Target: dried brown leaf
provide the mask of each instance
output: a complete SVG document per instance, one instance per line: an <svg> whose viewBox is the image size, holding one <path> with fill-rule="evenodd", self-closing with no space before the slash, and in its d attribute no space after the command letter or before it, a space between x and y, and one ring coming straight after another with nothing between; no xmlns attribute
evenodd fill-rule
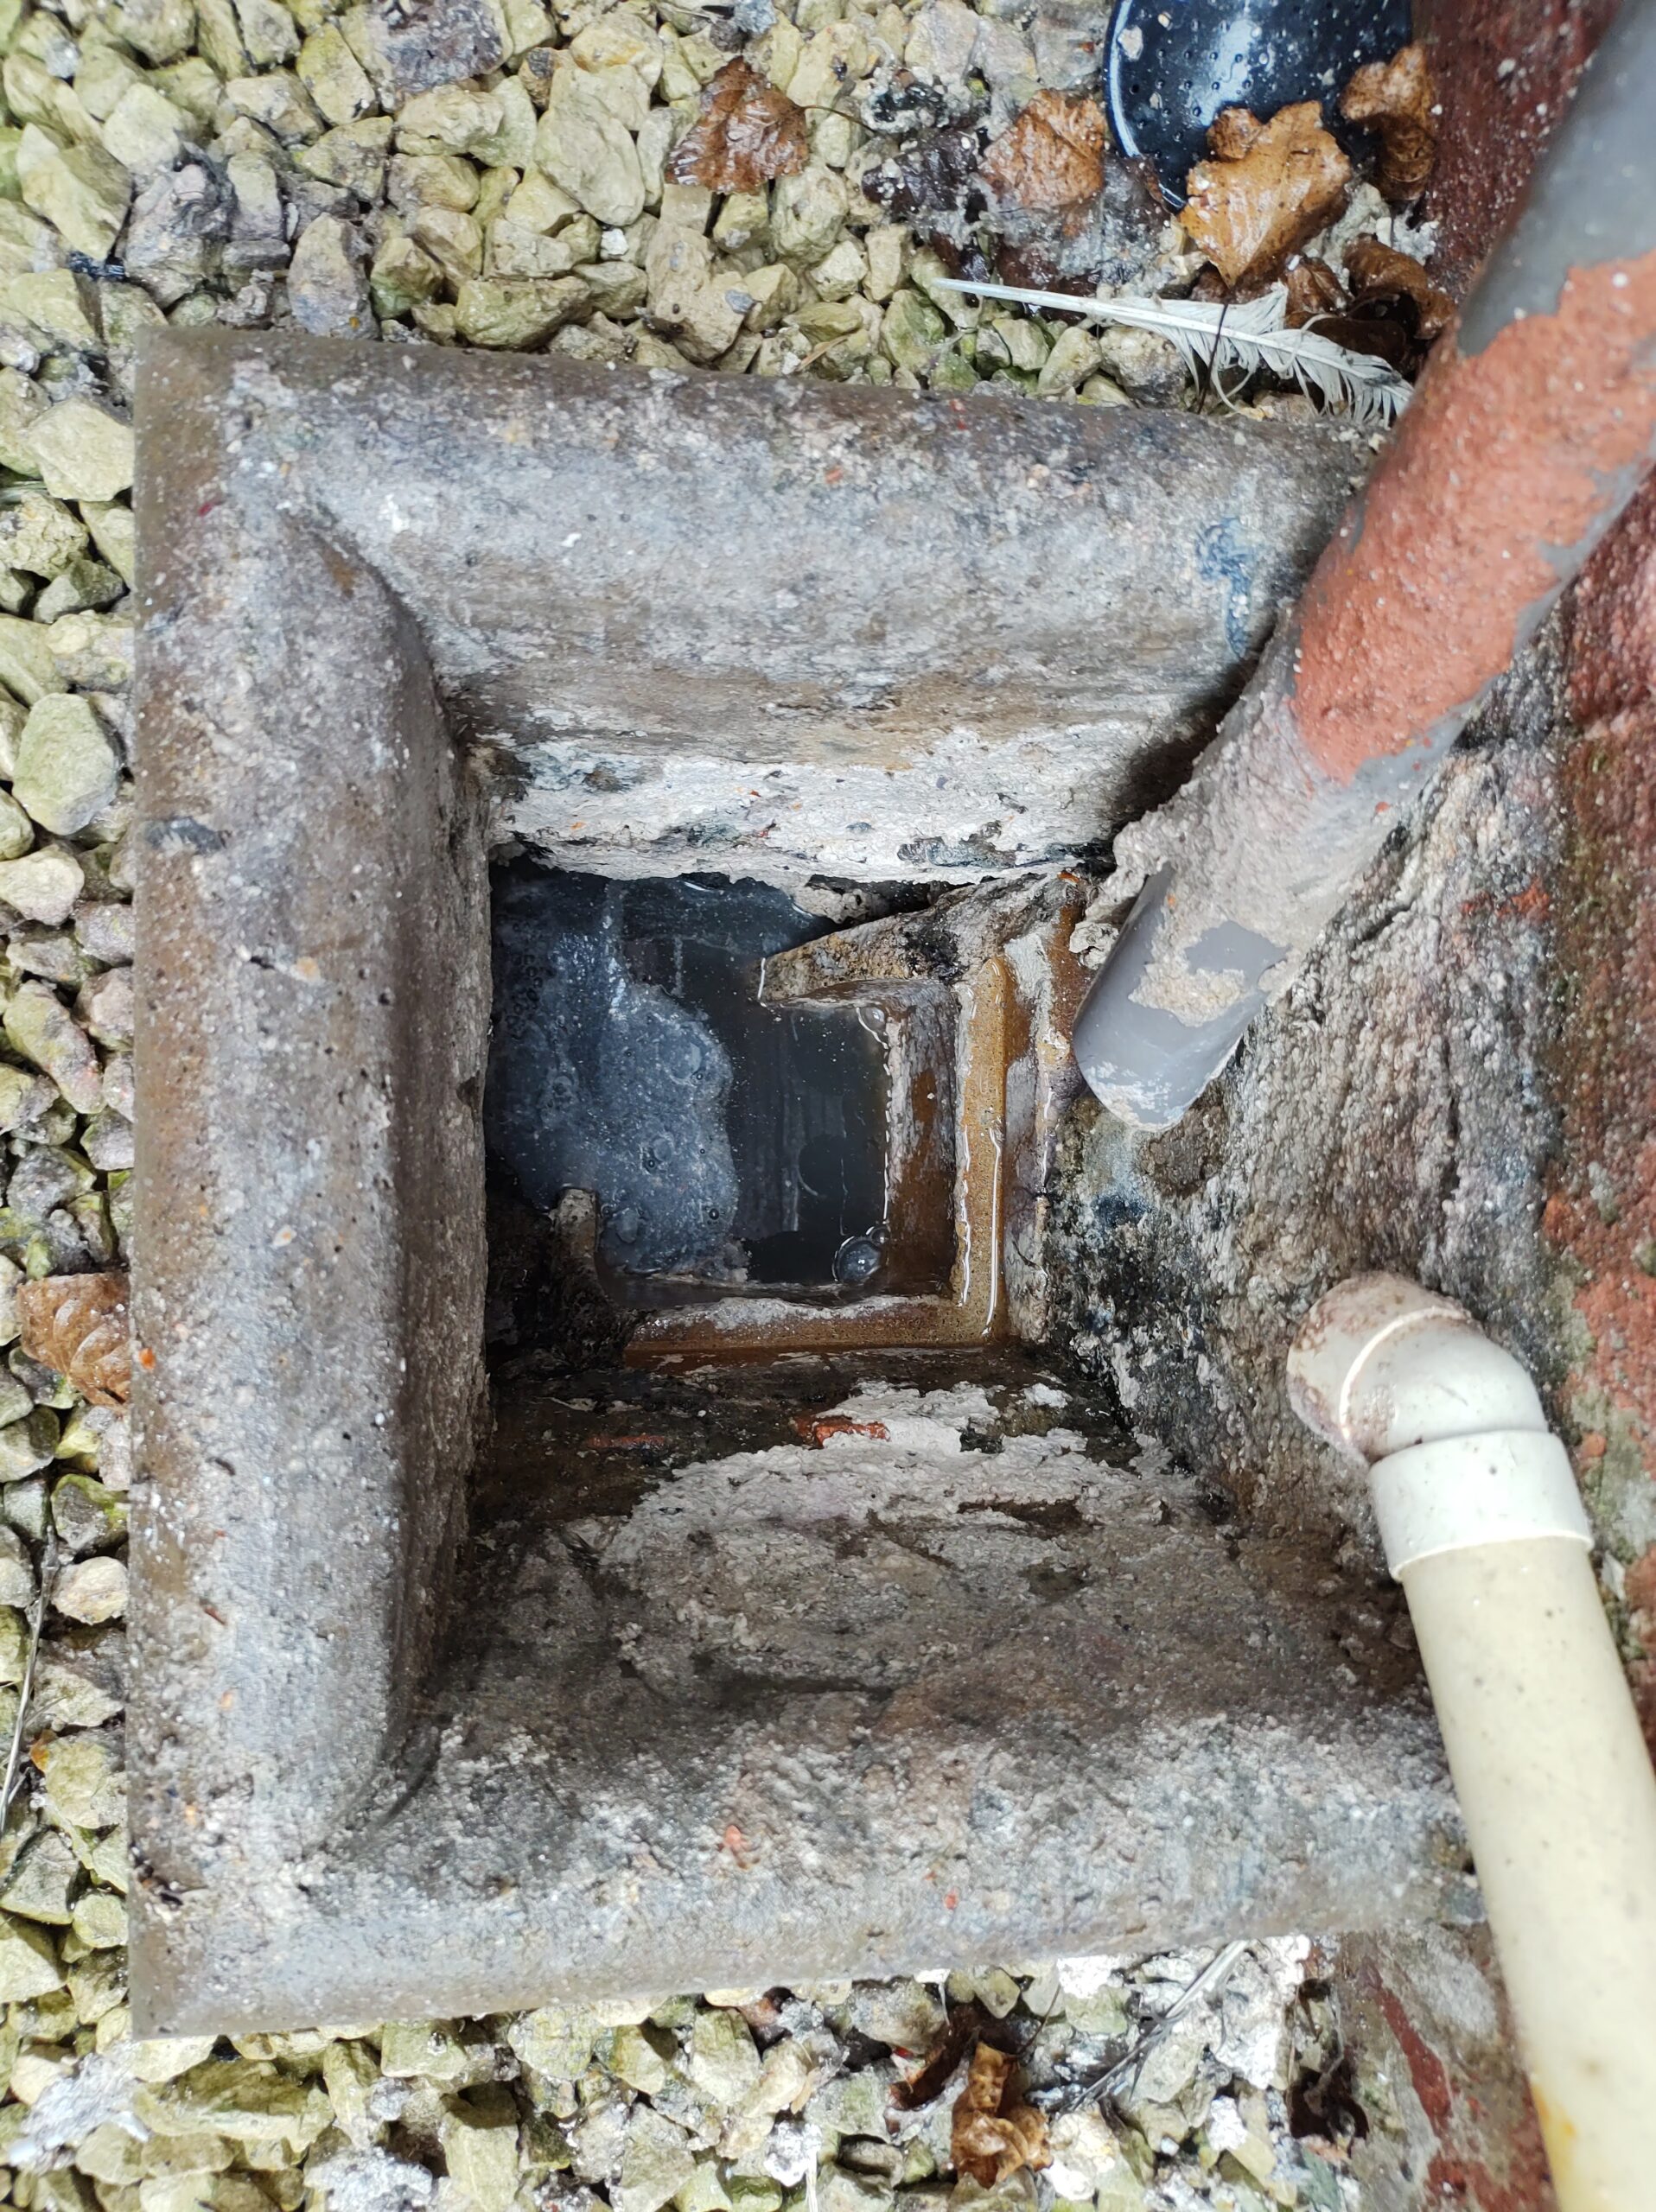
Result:
<svg viewBox="0 0 1656 2212"><path fill-rule="evenodd" d="M1352 167L1334 139L1322 127L1321 104L1312 101L1284 106L1264 124L1246 110L1225 110L1209 130L1213 157L1190 169L1187 181L1188 201L1181 217L1185 229L1232 288L1254 292L1274 279L1291 254L1337 216L1344 205Z"/></svg>
<svg viewBox="0 0 1656 2212"><path fill-rule="evenodd" d="M1049 2164L1045 2119L1038 2111L1016 2101L1013 2089L1014 2060L1008 2055L981 2041L973 2050L966 2082L952 2110L951 2134L952 2159L957 2172L988 2188L1027 2167L1036 2171Z"/></svg>
<svg viewBox="0 0 1656 2212"><path fill-rule="evenodd" d="M128 1276L123 1272L56 1275L20 1285L17 1293L22 1350L30 1357L66 1377L95 1406L124 1407L130 1397L131 1364L128 1330Z"/></svg>
<svg viewBox="0 0 1656 2212"><path fill-rule="evenodd" d="M1424 46L1413 42L1400 48L1389 60L1364 65L1354 73L1341 99L1341 114L1348 121L1376 130L1380 140L1380 156L1375 176L1376 186L1394 205L1414 201L1425 189L1434 164L1437 131L1436 89Z"/></svg>
<svg viewBox="0 0 1656 2212"><path fill-rule="evenodd" d="M1320 317L1343 312L1347 303L1345 292L1331 267L1315 256L1296 256L1287 270L1284 279L1287 296L1284 320L1290 327L1301 327Z"/></svg>
<svg viewBox="0 0 1656 2212"><path fill-rule="evenodd" d="M990 145L978 170L983 182L1000 202L1033 213L1072 214L1095 198L1103 187L1107 124L1102 108L1088 97L1048 89L1036 92L1008 130Z"/></svg>
<svg viewBox="0 0 1656 2212"><path fill-rule="evenodd" d="M1438 336L1455 314L1455 303L1449 295L1434 283L1424 265L1412 257L1373 238L1362 238L1347 249L1345 258L1355 306L1362 306L1392 298L1411 301L1417 315L1417 334L1423 345L1429 345Z"/></svg>
<svg viewBox="0 0 1656 2212"><path fill-rule="evenodd" d="M805 111L739 57L723 67L704 88L697 119L676 148L672 161L672 175L678 183L700 185L721 193L755 193L771 179L796 173L806 166L809 149Z"/></svg>

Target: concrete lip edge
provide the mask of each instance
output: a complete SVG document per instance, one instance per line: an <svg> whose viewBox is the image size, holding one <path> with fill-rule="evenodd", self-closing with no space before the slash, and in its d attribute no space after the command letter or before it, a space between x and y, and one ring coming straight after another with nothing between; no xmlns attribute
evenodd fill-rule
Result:
<svg viewBox="0 0 1656 2212"><path fill-rule="evenodd" d="M487 988L482 796L438 705L459 650L409 608L408 547L389 591L353 536L373 501L334 469L351 420L392 426L423 468L462 409L479 438L520 452L526 412L543 425L566 379L541 365L410 361L364 348L168 335L151 351L139 397L143 628L139 664L141 1087L134 1633L135 2016L142 2030L283 2024L378 2011L411 1943L407 2006L471 2009L605 1986L640 1986L645 1957L670 1959L680 1980L729 1977L666 1930L708 1901L686 1855L578 1962L569 1920L580 1885L535 1885L537 1802L519 1794L510 1831L451 1870L461 1892L506 1877L513 1902L468 1902L479 1964L468 1981L428 1953L431 1898L413 1861L383 1866L364 1891L341 1843L405 1758L416 1693L435 1662L476 1429L482 1215L477 1113ZM977 1901L895 1934L876 1903L845 1918L837 1883L812 1874L806 1853L792 1879L707 1921L719 1958L787 1956L842 1972L945 1963L1074 1925L1074 1876L1001 1912ZM1394 1796L1385 1846L1351 1872L1417 1901L1432 1893L1448 1802L1416 1713L1360 1692L1334 1723L1377 1810ZM812 410L824 441L930 436L900 397L812 392L756 404ZM1165 1935L1228 1932L1231 1910L1280 1917L1269 1870L1254 1869L1220 1902L1174 1881ZM657 435L676 401L657 377L568 378L571 404L602 415L636 400ZM489 485L450 486L463 517L416 579L429 599L489 515ZM969 1792L956 1842L984 1881L1013 1830L975 1826ZM1290 1799L1334 1772L1310 1724L1280 1778ZM981 498L997 450L987 433L938 499ZM857 1848L897 1848L867 1878L889 1895L901 1857L894 1810ZM1043 410L984 406L974 417L1028 440ZM726 403L710 385L688 402L698 437ZM1318 1851L1328 1830L1295 1816L1278 1833ZM757 712L774 679L760 666L745 681ZM1132 1804L1134 1758L1124 1746L1115 1779ZM1068 607L1072 639L1091 631L1093 610ZM1092 1926L1119 1927L1119 1886ZM1052 1801L1032 1770L1026 1803Z"/></svg>

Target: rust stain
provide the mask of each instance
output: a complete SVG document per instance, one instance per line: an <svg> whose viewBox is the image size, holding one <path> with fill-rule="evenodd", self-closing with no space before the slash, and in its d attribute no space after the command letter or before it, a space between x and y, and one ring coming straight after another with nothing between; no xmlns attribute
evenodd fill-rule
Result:
<svg viewBox="0 0 1656 2212"><path fill-rule="evenodd" d="M729 1300L704 1306L660 1310L646 1316L624 1354L627 1365L646 1365L667 1354L740 1357L800 1350L850 1351L917 1345L949 1346L987 1344L1003 1332L1003 1232L1008 1024L1014 988L1009 963L998 956L988 959L963 988L957 1069L956 1166L954 1261L946 1296L875 1297L840 1306Z"/></svg>
<svg viewBox="0 0 1656 2212"><path fill-rule="evenodd" d="M742 1872L748 1870L755 1862L755 1852L754 1847L739 1825L734 1820L724 1827L720 1840L720 1847Z"/></svg>
<svg viewBox="0 0 1656 2212"><path fill-rule="evenodd" d="M800 1435L819 1446L825 1445L832 1436L856 1435L882 1441L889 1440L889 1430L884 1423L877 1421L858 1421L846 1415L813 1417L802 1414L795 1417L794 1427Z"/></svg>
<svg viewBox="0 0 1656 2212"><path fill-rule="evenodd" d="M1462 2148L1462 2137L1478 2140L1480 2110L1475 2096L1458 2094L1447 2067L1413 2024L1395 1992L1375 1975L1365 1976L1408 2067L1411 2083L1436 2141L1425 2178L1424 2201L1467 2202L1482 2212L1554 2212L1556 2201L1533 2126L1516 2132L1511 2143L1512 2165L1506 2177L1495 2174L1483 2159Z"/></svg>
<svg viewBox="0 0 1656 2212"><path fill-rule="evenodd" d="M1656 477L1635 495L1615 528L1584 569L1574 591L1570 613L1568 683L1571 715L1579 728L1648 706L1656 694Z"/></svg>
<svg viewBox="0 0 1656 2212"><path fill-rule="evenodd" d="M1538 878L1517 893L1502 899L1489 892L1481 892L1460 902L1459 912L1468 918L1488 916L1502 920L1525 925L1540 925L1548 919L1551 906L1551 893Z"/></svg>
<svg viewBox="0 0 1656 2212"><path fill-rule="evenodd" d="M1435 353L1392 450L1371 484L1359 525L1325 551L1303 599L1294 706L1306 755L1332 778L1348 784L1366 761L1404 752L1508 666L1531 613L1557 588L1553 550L1579 543L1603 514L1615 479L1649 458L1656 442L1656 366L1648 357L1656 321L1656 252L1571 271L1554 313L1512 322L1476 356L1462 357L1451 330Z"/></svg>
<svg viewBox="0 0 1656 2212"><path fill-rule="evenodd" d="M1538 2082L1532 2075L1530 2083L1531 2092L1555 2183L1564 2189L1567 2200L1575 2202L1576 2195L1572 2173L1580 2131L1575 2122L1547 2098Z"/></svg>
<svg viewBox="0 0 1656 2212"><path fill-rule="evenodd" d="M1412 2085L1434 2132L1441 2136L1452 2115L1454 2100L1447 2069L1411 2024L1394 1992L1377 1982L1376 1993L1379 2006L1408 2063Z"/></svg>

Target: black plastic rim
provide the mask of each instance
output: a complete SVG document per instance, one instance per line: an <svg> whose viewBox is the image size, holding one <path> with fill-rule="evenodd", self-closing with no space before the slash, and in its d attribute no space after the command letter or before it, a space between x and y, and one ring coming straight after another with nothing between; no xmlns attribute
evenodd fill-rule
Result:
<svg viewBox="0 0 1656 2212"><path fill-rule="evenodd" d="M1207 130L1223 108L1243 105L1264 118L1290 102L1317 98L1323 103L1325 121L1334 124L1338 95L1355 67L1392 54L1412 35L1406 0L1117 0L1110 24L1105 73L1105 98L1111 126L1123 153L1150 161L1166 202L1175 208L1184 205L1186 173L1207 154Z"/></svg>

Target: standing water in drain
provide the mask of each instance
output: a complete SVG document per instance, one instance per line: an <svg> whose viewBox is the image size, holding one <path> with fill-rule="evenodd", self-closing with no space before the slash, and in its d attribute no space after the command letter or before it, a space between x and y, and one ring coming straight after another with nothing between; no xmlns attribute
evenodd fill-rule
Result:
<svg viewBox="0 0 1656 2212"><path fill-rule="evenodd" d="M884 1242L886 1070L877 1012L766 1007L760 998L763 960L825 932L825 925L773 887L708 877L614 881L516 859L494 870L494 1026L486 1104L487 1143L534 1207L549 1211L566 1189L593 1191L601 1207L602 1260L629 1277L687 1275L702 1283L879 1287Z"/></svg>

